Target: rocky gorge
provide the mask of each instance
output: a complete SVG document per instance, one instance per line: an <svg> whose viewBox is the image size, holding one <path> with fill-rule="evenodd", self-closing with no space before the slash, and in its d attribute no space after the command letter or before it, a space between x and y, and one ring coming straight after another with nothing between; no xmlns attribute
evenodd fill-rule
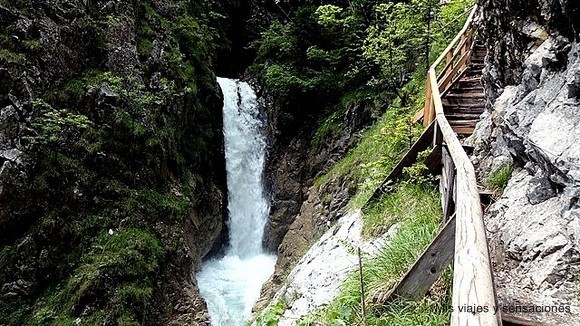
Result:
<svg viewBox="0 0 580 326"><path fill-rule="evenodd" d="M384 13L365 1L337 1L346 11L318 10L318 4L283 1L79 1L64 0L46 1L0 1L0 325L74 324L211 325L204 300L200 297L195 277L203 259L221 255L228 243L227 196L221 110L223 96L216 82L216 75L246 79L256 90L268 123L268 149L264 186L272 205L263 241L264 248L278 255L275 272L264 286L255 312L285 301L280 324L289 325L327 305L339 294L341 285L357 264L353 249L360 245L368 258L384 248L399 226L392 224L376 237L361 236L364 212L352 208L352 200L370 177L328 173L363 141L372 125L396 105L414 108L414 95L422 91L419 87L393 86L378 63L359 54L370 41L359 36ZM567 305L578 311L580 245L579 138L580 60L578 4L571 0L531 1L480 0L479 33L487 48L484 76L488 105L472 139L478 175L483 184L500 170L510 171L509 180L485 214L499 301L503 305ZM402 134L393 147L400 156L415 132L406 121L381 127L372 137L380 141L395 132ZM548 324L577 325L576 315L548 314L515 314L511 316ZM395 158L379 152L373 161L353 164L351 170L387 169ZM424 84L418 57L408 56L409 71L397 72L402 86L412 81L414 70Z"/></svg>

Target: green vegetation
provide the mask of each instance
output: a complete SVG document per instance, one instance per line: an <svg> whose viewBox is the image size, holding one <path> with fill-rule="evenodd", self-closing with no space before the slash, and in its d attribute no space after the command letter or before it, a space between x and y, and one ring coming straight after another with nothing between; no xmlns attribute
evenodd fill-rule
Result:
<svg viewBox="0 0 580 326"><path fill-rule="evenodd" d="M351 207L362 207L370 197L376 188L380 184L423 129L419 124L413 124L411 120L412 114L421 108L424 94L424 77L422 72L417 72L414 77L400 92L410 94L406 105L402 104L400 100L395 100L383 116L374 125L364 132L357 146L335 165L331 169L328 173L315 180L315 184L319 185L334 180L349 180L358 186L357 193L351 201Z"/></svg>
<svg viewBox="0 0 580 326"><path fill-rule="evenodd" d="M42 100L37 100L33 102L34 108L44 113L31 125L38 130L38 135L29 138L32 142L42 144L47 144L54 146L63 140L63 132L69 129L74 129L79 130L86 129L90 126L90 121L86 116L72 113L66 110L56 110Z"/></svg>
<svg viewBox="0 0 580 326"><path fill-rule="evenodd" d="M387 245L375 258L366 259L363 265L363 281L367 298L367 325L448 325L451 309L451 268L447 270L424 297L416 301L398 299L384 305L371 303L375 298L379 303L431 241L439 229L442 217L439 195L432 182L433 178L425 174L427 168L423 162L429 151L420 153L417 164L405 169L403 181L393 187L393 191L382 195L376 202L367 203L371 195L423 129L411 122L411 115L422 107L424 98L425 61L425 13L433 9L430 59L434 59L462 25L465 15L461 14L473 1L452 1L448 6L439 7L438 3L427 1L408 1L372 5L375 15L368 18L372 23L366 26L363 33L352 36L359 39L342 46L349 47L353 62L349 68L372 81L356 92L391 104L376 124L364 131L357 145L327 173L314 181L318 185L333 183L340 184L346 181L356 185L356 194L349 203L352 208L364 207L363 237L376 237L384 233L396 224L396 231ZM353 273L345 283L339 296L328 306L302 319L298 325L354 325L362 322L358 273ZM354 27L360 31L361 19L356 17L358 0L348 4L339 4L318 6L315 13L322 30L331 29L340 38L340 32ZM314 145L338 132L339 120L330 115L316 131ZM336 62L332 50L309 47L309 58L316 58L330 65ZM281 39L279 33L269 36L270 41L285 45L284 49L296 57L293 39L288 37ZM349 96L355 82L342 69L333 69L344 74L335 77ZM355 64L364 64L369 70L353 68ZM278 53L280 61L285 56ZM284 33L291 33L278 27Z"/></svg>
<svg viewBox="0 0 580 326"><path fill-rule="evenodd" d="M430 150L426 150L419 153L417 157L416 161L412 166L403 168L403 176L405 180L419 184L423 184L430 181L434 179L432 175L428 174L429 170L425 162L431 152Z"/></svg>
<svg viewBox="0 0 580 326"><path fill-rule="evenodd" d="M211 67L213 31L209 29L203 3L177 1L161 4L145 1L127 4L135 8L121 14L118 7L105 10L99 4L89 3L80 17L73 11L53 26L33 24L26 30L27 38L11 35L19 29L7 20L0 36L0 63L5 63L8 70L1 99L8 101L8 92L17 98L27 124L20 132L31 165L26 174L26 182L3 200L3 205L13 205L14 213L2 222L2 250L0 254L0 278L2 284L24 279L31 284L14 296L0 298L0 325L77 325L130 325L157 324L167 314L166 307L172 307L174 286L169 279L193 266L195 254L184 256L184 252L198 248L188 248L183 234L185 222L193 211L207 213L207 202L215 199L216 186L220 186L223 158L214 145L221 142L220 127L219 94ZM139 61L132 72L110 56L111 44L119 44L120 37L132 37L131 30L119 30L129 19L135 23ZM53 35L59 40L52 51L41 52L45 34ZM26 14L27 1L9 1L6 5L15 12ZM208 241L202 224L195 231L195 242ZM38 7L40 21L47 11ZM59 72L57 62L67 65ZM61 29L57 24L69 24L68 28ZM31 93L36 99L27 102ZM15 246L26 238L25 245ZM124 17L134 11L135 17Z"/></svg>
<svg viewBox="0 0 580 326"><path fill-rule="evenodd" d="M256 319L255 322L257 326L276 326L280 318L284 312L287 308L287 304L284 300L280 299L277 301L260 314Z"/></svg>
<svg viewBox="0 0 580 326"><path fill-rule="evenodd" d="M363 218L363 237L380 236L397 223L396 232L387 245L376 258L370 259L364 263L363 276L367 299L383 297L405 272L429 243L438 231L442 215L438 191L431 184L432 178L425 176L426 166L421 161L428 153L424 152L419 155L418 163L404 170L405 180L396 186L394 191L383 195L378 201L369 203L365 208ZM399 100L395 101L380 120L363 134L359 144L353 149L325 175L315 181L320 184L342 180L355 180L358 185L357 193L349 204L353 207L362 207L376 188L419 134L422 128L410 123L411 114L421 107L424 91L421 86L424 79L421 73L417 73L415 78L400 91L409 93L408 106L403 106ZM447 325L450 314L450 275L448 271L433 287L429 295L418 301L398 300L383 306L370 307L366 316L368 325ZM343 286L341 294L327 307L302 319L300 325L313 325L320 323L331 325L351 325L361 322L359 282L358 275L354 273Z"/></svg>
<svg viewBox="0 0 580 326"><path fill-rule="evenodd" d="M365 210L364 218L363 235L372 236L377 236L382 234L388 230L392 225L399 222L404 218L418 213L434 216L440 215L440 208L432 199L437 196L437 192L431 188L429 184L423 183L418 184L403 182L395 192L387 194L377 202L373 202Z"/></svg>
<svg viewBox="0 0 580 326"><path fill-rule="evenodd" d="M159 270L164 256L163 250L159 241L151 234L135 229L124 229L117 233L111 234L104 232L98 236L90 251L81 258L82 263L67 283L54 289L49 289L40 301L40 305L35 311L30 325L43 325L52 323L61 324L72 324L74 312L78 310L82 303L92 299L100 293L109 292L112 297L111 302L98 302L106 307L109 313L106 317L98 310L90 314L86 318L99 324L115 322L119 324L140 324L143 319L147 306L151 304L153 290L152 279ZM111 280L116 281L112 287Z"/></svg>
<svg viewBox="0 0 580 326"><path fill-rule="evenodd" d="M438 0L423 0L382 2L364 0L321 2L296 2L283 0L278 3L286 18L272 24L254 44L258 57L250 70L265 84L283 113L278 125L283 135L291 135L308 121L319 121L328 130L326 119L350 103L357 103L382 113L384 109L379 103L389 103L398 98L405 107L412 93L401 92L416 71L424 71L427 48L432 61L459 28L466 8L472 4L473 0L455 0L443 7ZM431 28L428 34L427 27L428 20ZM353 99L353 93L362 95ZM317 132L318 138L324 133Z"/></svg>
<svg viewBox="0 0 580 326"><path fill-rule="evenodd" d="M505 164L490 173L486 181L488 187L495 192L501 194L506 187L513 171L513 164Z"/></svg>
<svg viewBox="0 0 580 326"><path fill-rule="evenodd" d="M0 49L0 62L7 63L21 63L25 60L25 56L21 54L13 52L7 49Z"/></svg>
<svg viewBox="0 0 580 326"><path fill-rule="evenodd" d="M363 281L367 295L367 324L372 325L447 325L450 315L450 282L451 274L448 270L432 288L427 296L417 301L405 300L396 300L385 305L369 306L372 297L379 300L385 296L398 279L402 276L430 242L437 232L441 221L441 211L439 195L435 188L428 184L418 184L403 182L397 188L395 192L383 195L364 215L365 229L367 234L383 233L388 226L397 223L397 231L377 257L363 261ZM321 322L326 325L353 325L361 322L360 290L359 276L354 272L343 286L340 294L330 305L303 319L301 325L313 325Z"/></svg>

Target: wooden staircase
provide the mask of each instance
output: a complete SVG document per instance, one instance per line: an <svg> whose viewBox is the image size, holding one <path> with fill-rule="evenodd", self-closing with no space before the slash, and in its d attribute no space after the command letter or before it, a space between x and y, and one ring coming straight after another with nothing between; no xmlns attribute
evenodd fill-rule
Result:
<svg viewBox="0 0 580 326"><path fill-rule="evenodd" d="M477 41L477 32L472 22L478 6L474 6L463 28L431 66L427 74L425 107L415 114L415 121L423 120L426 130L372 196L371 200L388 190L389 184L400 178L403 168L411 165L416 161L419 151L431 149L428 159L441 168L440 188L443 213L446 222L434 240L392 290L385 300L397 297L414 298L425 293L452 260L454 266L451 326L502 326L501 312L493 313L492 309L497 303L483 217L482 204L474 168L462 140L473 133L476 124L485 108L485 98L481 79L485 50ZM469 312L457 308L466 307L485 307L485 311Z"/></svg>
<svg viewBox="0 0 580 326"><path fill-rule="evenodd" d="M476 43L470 55L466 69L452 82L450 87L441 94L443 108L446 117L453 130L457 133L460 139L473 133L476 125L485 109L486 100L483 85L481 81L482 71L484 67L484 59L487 51L483 45Z"/></svg>
<svg viewBox="0 0 580 326"><path fill-rule="evenodd" d="M507 314L493 313L492 308L497 306L497 301L483 217L482 205L489 201L490 195L478 185L474 167L468 155L473 149L462 141L471 134L485 109L486 101L481 79L486 50L477 40L477 32L472 22L478 6L474 6L463 28L431 66L427 75L425 107L415 114L414 121L422 121L427 128L373 194L367 203L379 198L381 194L394 189L393 184L402 177L404 168L416 163L420 151L431 150L424 162L430 172L440 174L439 182L444 223L438 234L386 297L382 297L378 303L384 303L398 297L413 299L423 296L450 263L454 265L451 326L524 326L540 326L534 322ZM487 311L461 311L458 307L487 307Z"/></svg>

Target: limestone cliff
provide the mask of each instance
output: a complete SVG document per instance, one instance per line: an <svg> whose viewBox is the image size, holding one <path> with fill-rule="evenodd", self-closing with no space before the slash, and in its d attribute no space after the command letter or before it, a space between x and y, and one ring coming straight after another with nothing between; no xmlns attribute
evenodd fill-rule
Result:
<svg viewBox="0 0 580 326"><path fill-rule="evenodd" d="M485 213L499 301L503 305L558 305L571 306L572 313L516 313L514 316L553 325L578 325L579 299L580 223L580 208L578 201L580 194L580 161L579 140L580 79L579 6L575 1L538 1L514 3L509 1L489 0L482 2L482 36L486 40L489 55L486 60L485 83L489 101L488 108L473 137L476 144L476 161L481 180L485 180L503 167L513 167L512 176L501 196Z"/></svg>

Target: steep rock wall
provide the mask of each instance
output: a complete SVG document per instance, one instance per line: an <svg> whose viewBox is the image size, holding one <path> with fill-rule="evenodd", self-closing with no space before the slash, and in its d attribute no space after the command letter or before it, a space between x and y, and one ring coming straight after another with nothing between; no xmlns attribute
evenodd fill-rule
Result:
<svg viewBox="0 0 580 326"><path fill-rule="evenodd" d="M340 118L343 128L338 135L325 139L318 148L313 146L312 136L314 132L311 127L301 129L289 141L284 139L289 135L281 135L277 127L279 116L278 107L267 96L267 91L263 91L262 100L269 116L269 130L271 141L266 170L266 175L272 204L263 246L277 252L278 257L274 273L267 283L263 286L260 300L256 307L257 312L263 308L281 287L287 274L313 243L345 213L346 206L356 189L356 184L346 178L336 178L321 185L314 184L315 178L326 173L337 162L357 143L357 133L372 121L372 106L359 103L349 103Z"/></svg>
<svg viewBox="0 0 580 326"><path fill-rule="evenodd" d="M205 305L197 293L193 271L223 229L225 212L225 172L221 126L221 98L211 68L210 32L205 20L206 10L201 2L163 1L79 1L63 0L42 2L26 1L3 1L0 5L0 284L0 324L10 325L59 323L112 324L136 322L146 324L206 324Z"/></svg>
<svg viewBox="0 0 580 326"><path fill-rule="evenodd" d="M580 308L578 276L580 256L580 208L578 201L580 190L580 153L578 149L580 119L577 113L580 108L578 85L580 73L580 47L578 43L579 22L577 18L579 4L572 1L546 1L518 2L491 0L482 2L482 35L486 41L488 49L484 79L489 100L489 111L485 113L473 136L476 146L474 161L478 166L479 179L485 182L494 172L505 166L513 166L514 171L501 197L486 210L485 214L499 303L506 306L562 306L572 312L532 313L518 312L509 315L547 324L577 325Z"/></svg>

